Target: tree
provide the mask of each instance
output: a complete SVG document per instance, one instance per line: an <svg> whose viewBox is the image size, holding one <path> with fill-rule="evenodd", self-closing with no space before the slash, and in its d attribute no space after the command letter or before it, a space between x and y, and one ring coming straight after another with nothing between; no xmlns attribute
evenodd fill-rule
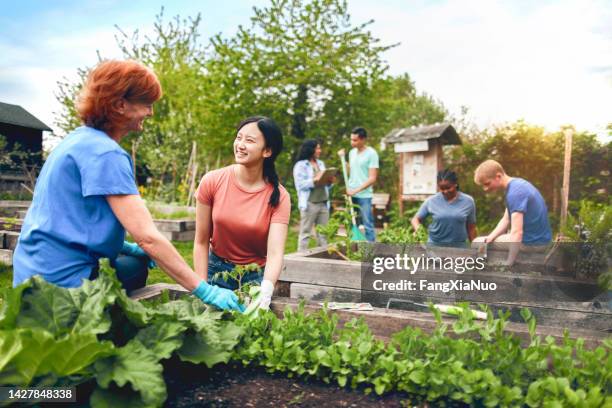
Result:
<svg viewBox="0 0 612 408"><path fill-rule="evenodd" d="M355 25L348 14L346 1L336 0L273 0L268 7L255 8L251 27L240 27L236 35L226 39L216 34L207 46L202 46L197 35L201 16L182 20L178 17L168 23L164 23L163 12L156 18L154 36L141 39L137 31L129 35L118 29L117 42L125 57L141 61L155 70L164 90L164 97L155 104L155 115L146 121L144 133L127 136L121 143L136 158L138 179L142 183L149 175L167 194L164 198L171 200L187 194L181 188L193 141L197 142L199 167L201 171L233 162L231 145L237 123L245 117L257 114L271 116L284 129L286 153L280 156L277 167L283 183L290 188L292 184L291 171L298 147L305 138L323 138L328 162L338 160L332 151L348 144L348 135L354 126L365 126L369 131L374 145L393 128L440 121L446 116L443 107L426 95L419 95L407 74L396 78L386 75L387 65L381 54L392 46L382 46L366 28L371 22ZM65 107L57 122L66 132L78 125L74 100L89 70L79 69L79 83L60 82L57 98ZM395 189L397 174L394 156L387 152L382 161L394 164L381 170L384 189Z"/></svg>

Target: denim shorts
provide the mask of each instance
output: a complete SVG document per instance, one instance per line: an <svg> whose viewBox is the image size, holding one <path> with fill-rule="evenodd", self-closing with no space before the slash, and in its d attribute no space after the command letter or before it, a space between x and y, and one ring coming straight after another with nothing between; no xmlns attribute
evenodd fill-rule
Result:
<svg viewBox="0 0 612 408"><path fill-rule="evenodd" d="M235 290L239 287L238 283L235 279L229 278L226 282L221 275L222 272L228 272L233 270L236 265L227 260L219 257L211 251L209 252L208 273L208 283L213 284L226 289ZM242 280L242 284L253 282L261 284L263 276L263 266L261 272L250 272L245 275Z"/></svg>

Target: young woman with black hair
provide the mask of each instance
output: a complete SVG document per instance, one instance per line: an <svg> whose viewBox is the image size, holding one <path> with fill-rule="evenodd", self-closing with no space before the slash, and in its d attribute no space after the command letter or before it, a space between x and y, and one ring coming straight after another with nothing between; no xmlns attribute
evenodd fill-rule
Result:
<svg viewBox="0 0 612 408"><path fill-rule="evenodd" d="M307 250L313 227L317 225L326 225L329 219L330 197L330 190L331 184L321 185L318 182L325 169L325 164L319 159L321 154L321 143L317 140L313 139L309 139L302 144L297 161L294 166L293 171L294 181L298 197L298 205L300 212L300 228L298 240L298 250ZM323 246L328 245L325 237L317 233L318 246Z"/></svg>
<svg viewBox="0 0 612 408"><path fill-rule="evenodd" d="M233 145L235 164L209 172L202 179L197 192L196 223L196 233L194 245L194 268L196 273L210 283L229 289L237 289L238 282L231 280L226 281L214 274L231 270L237 265L256 263L265 271L248 273L242 282L261 282L260 308L269 308L274 286L280 275L290 215L290 196L280 183L275 168L275 160L283 147L282 131L271 118L256 116L243 120L238 126Z"/></svg>
<svg viewBox="0 0 612 408"><path fill-rule="evenodd" d="M432 215L432 221L428 228L428 243L441 246L465 247L467 238L472 242L476 236L476 219L475 204L472 197L459 191L458 179L456 173L446 168L437 174L438 193L428 198L421 206L416 215L412 218L411 223L416 232L420 227L423 221L428 215Z"/></svg>

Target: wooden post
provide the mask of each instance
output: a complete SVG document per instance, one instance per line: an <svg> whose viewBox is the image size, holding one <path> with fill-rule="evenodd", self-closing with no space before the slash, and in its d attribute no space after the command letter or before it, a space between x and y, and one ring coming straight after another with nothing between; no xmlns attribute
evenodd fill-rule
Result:
<svg viewBox="0 0 612 408"><path fill-rule="evenodd" d="M565 137L565 143L564 166L563 179L562 200L561 207L560 222L561 230L564 228L567 222L567 217L569 196L570 174L571 163L572 143L572 139L573 129L567 129L564 131Z"/></svg>
<svg viewBox="0 0 612 408"><path fill-rule="evenodd" d="M403 185L404 163L404 153L399 153L397 157L398 162L399 174L398 197L399 212L399 216L403 216Z"/></svg>

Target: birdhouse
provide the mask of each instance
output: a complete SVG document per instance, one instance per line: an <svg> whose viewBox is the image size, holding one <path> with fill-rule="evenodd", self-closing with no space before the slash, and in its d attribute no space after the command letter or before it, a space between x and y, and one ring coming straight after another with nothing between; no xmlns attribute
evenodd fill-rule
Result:
<svg viewBox="0 0 612 408"><path fill-rule="evenodd" d="M460 145L461 141L455 129L449 123L437 124L392 130L383 140L386 145L393 145L394 151L398 154L399 180L398 199L401 212L405 201L422 201L437 192L437 172L443 169L443 145Z"/></svg>

